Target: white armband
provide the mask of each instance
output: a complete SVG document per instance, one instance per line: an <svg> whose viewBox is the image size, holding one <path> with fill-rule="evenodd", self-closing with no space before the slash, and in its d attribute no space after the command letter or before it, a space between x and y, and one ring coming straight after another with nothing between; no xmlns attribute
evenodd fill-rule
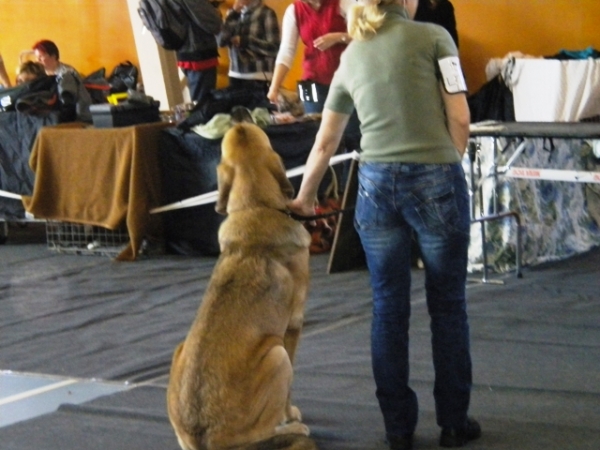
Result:
<svg viewBox="0 0 600 450"><path fill-rule="evenodd" d="M461 92L466 92L467 88L460 64L459 58L456 56L452 56L440 59L439 58L438 63L446 91L451 94L455 94Z"/></svg>

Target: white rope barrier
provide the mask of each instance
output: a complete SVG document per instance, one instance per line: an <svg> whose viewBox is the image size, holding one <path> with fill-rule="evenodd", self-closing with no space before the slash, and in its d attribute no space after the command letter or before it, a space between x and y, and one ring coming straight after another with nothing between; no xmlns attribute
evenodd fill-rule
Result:
<svg viewBox="0 0 600 450"><path fill-rule="evenodd" d="M541 169L533 168L508 168L505 172L500 170L506 177L539 180L562 181L568 182L591 183L600 183L600 172L596 172L569 170Z"/></svg>
<svg viewBox="0 0 600 450"><path fill-rule="evenodd" d="M4 190L0 190L0 197L3 197L10 198L18 200L22 200L22 196L17 194L12 193Z"/></svg>
<svg viewBox="0 0 600 450"><path fill-rule="evenodd" d="M216 202L218 195L218 191L213 191L208 193L203 194L166 205L150 210L151 215L152 214L163 212L190 207L208 204ZM330 160L329 165L334 165L350 159L359 159L359 154L356 150L352 152L333 156ZM303 174L307 167L305 165L290 169L286 173L287 177L290 178Z"/></svg>
<svg viewBox="0 0 600 450"><path fill-rule="evenodd" d="M526 147L527 141L523 141L518 146L505 165L498 167L495 173L493 172L484 177L479 180L478 187L484 182L484 179L498 175L514 178L537 180L556 181L586 183L600 183L600 172L583 171L573 170L547 169L520 167L511 167L514 162L523 152Z"/></svg>

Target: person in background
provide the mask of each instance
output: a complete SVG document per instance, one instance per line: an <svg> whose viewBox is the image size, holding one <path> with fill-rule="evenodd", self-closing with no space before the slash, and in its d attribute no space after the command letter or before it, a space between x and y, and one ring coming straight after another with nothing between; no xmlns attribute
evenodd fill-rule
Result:
<svg viewBox="0 0 600 450"><path fill-rule="evenodd" d="M317 137L310 153L298 196L289 205L290 211L305 216L313 215L318 186L338 145L354 107L361 120L362 140L354 223L365 252L373 295L373 315L371 333L371 352L377 399L383 416L387 443L391 450L411 450L419 412L417 395L409 386L409 332L411 280L410 243L412 230L416 233L424 261L426 298L432 336L432 350L435 379L433 392L437 422L441 429L439 444L443 447L461 447L482 434L479 424L468 416L472 378L469 330L466 307L466 279L470 226L469 195L461 160L469 138L469 111L466 98L466 89L456 46L447 32L437 25L413 22L419 0L370 0L352 7L348 15L349 33L353 40L344 53L330 87Z"/></svg>
<svg viewBox="0 0 600 450"><path fill-rule="evenodd" d="M47 75L55 75L58 84L61 101L65 104L73 105L75 109L74 115L76 119L87 122L91 122L92 120L90 109L92 102L90 95L84 85L82 77L77 70L73 67L60 61L60 53L58 47L53 41L47 40L40 40L34 44L32 48L39 63L42 64Z"/></svg>
<svg viewBox="0 0 600 450"><path fill-rule="evenodd" d="M178 50L176 54L178 66L186 76L191 100L197 102L202 102L211 91L216 88L217 82L218 50L216 36L221 31L222 19L218 7L219 2L206 0L180 0L191 15L188 28L187 39L182 48Z"/></svg>
<svg viewBox="0 0 600 450"><path fill-rule="evenodd" d="M450 0L420 0L414 20L422 22L428 22L437 24L445 28L450 34L458 49L459 43L454 8Z"/></svg>
<svg viewBox="0 0 600 450"><path fill-rule="evenodd" d="M270 102L279 105L279 91L294 61L299 39L304 43L304 52L302 58L302 80L299 85L300 97L306 114L322 112L332 78L339 65L340 57L351 39L347 31L346 20L346 13L349 7L354 4L354 0L296 0L286 8L282 22L282 39L275 65L275 70L267 96ZM345 131L344 138L340 150L345 151L358 150L360 146L360 123L355 111L351 116ZM347 173L347 165L343 170ZM345 173L342 178L347 178Z"/></svg>
<svg viewBox="0 0 600 450"><path fill-rule="evenodd" d="M275 64L275 71L268 94L269 100L277 105L279 90L294 61L299 39L303 42L305 47L302 59L302 80L314 83L318 99L314 101L303 101L305 113L318 113L322 111L324 103L333 75L339 64L340 57L350 40L347 30L345 16L348 8L355 0L296 0L286 8L282 22L282 40Z"/></svg>
<svg viewBox="0 0 600 450"><path fill-rule="evenodd" d="M261 91L267 93L270 80L272 79L276 58L280 43L280 32L278 20L274 10L263 4L262 0L235 0L232 8L227 12L218 41L219 46L229 48L229 83L230 87Z"/></svg>
<svg viewBox="0 0 600 450"><path fill-rule="evenodd" d="M25 61L20 65L16 80L17 85L29 82L39 78L46 75L45 68L41 63L33 61Z"/></svg>
<svg viewBox="0 0 600 450"><path fill-rule="evenodd" d="M0 86L1 84L3 88L6 88L11 87L11 82L8 74L5 67L3 59L1 53L0 55Z"/></svg>

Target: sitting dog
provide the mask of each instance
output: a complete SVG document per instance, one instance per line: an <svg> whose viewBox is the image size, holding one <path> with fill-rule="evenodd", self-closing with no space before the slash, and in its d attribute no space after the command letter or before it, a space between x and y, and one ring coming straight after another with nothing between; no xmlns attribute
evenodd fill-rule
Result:
<svg viewBox="0 0 600 450"><path fill-rule="evenodd" d="M309 250L310 236L301 223L287 216L286 206L293 193L293 188L286 176L280 156L272 149L266 134L255 124L241 123L233 126L222 139L222 159L217 169L219 193L215 210L228 215L219 230L220 254L196 317L186 338L174 352L167 395L169 418L183 450L267 450L271 449L316 450L316 444L308 436L309 428L301 422L301 413L290 401L294 357L301 331L309 278Z"/></svg>

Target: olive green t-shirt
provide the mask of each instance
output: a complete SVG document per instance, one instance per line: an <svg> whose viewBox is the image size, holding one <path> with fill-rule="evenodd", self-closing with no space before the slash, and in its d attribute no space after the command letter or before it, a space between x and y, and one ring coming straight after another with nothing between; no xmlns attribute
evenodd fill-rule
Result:
<svg viewBox="0 0 600 450"><path fill-rule="evenodd" d="M460 162L460 156L452 141L446 125L446 119L440 87L441 76L437 60L445 57L458 55L458 51L449 33L440 26L428 23L415 22L409 19L404 9L396 4L387 7L384 23L374 38L366 41L353 41L343 53L339 67L334 76L326 101L325 107L336 112L350 114L355 106L361 123L361 160L376 162L447 163Z"/></svg>

